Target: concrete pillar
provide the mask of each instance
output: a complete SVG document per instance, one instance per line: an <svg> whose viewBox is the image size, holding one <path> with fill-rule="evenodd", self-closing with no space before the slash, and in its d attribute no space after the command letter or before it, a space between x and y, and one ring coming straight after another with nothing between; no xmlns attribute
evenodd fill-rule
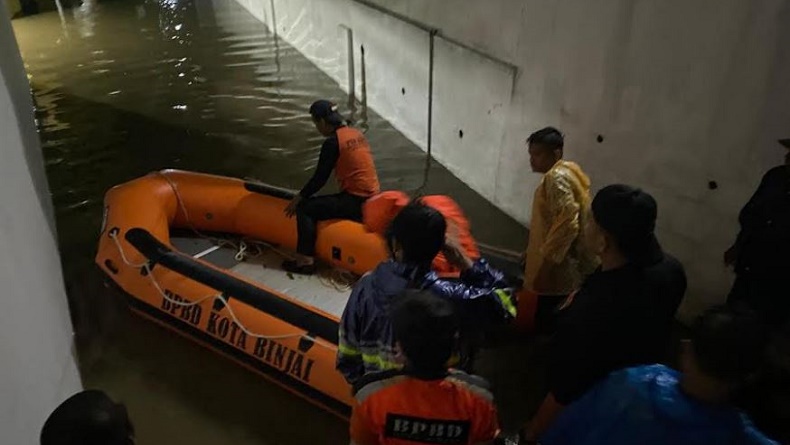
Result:
<svg viewBox="0 0 790 445"><path fill-rule="evenodd" d="M5 444L38 444L39 431L49 413L65 398L82 388L73 352L72 330L56 243L53 215L39 143L33 120L30 90L7 12L3 7L0 13L0 95L0 126L2 158L0 165L0 279L4 289L0 293L0 354L3 358L0 368L0 426Z"/></svg>

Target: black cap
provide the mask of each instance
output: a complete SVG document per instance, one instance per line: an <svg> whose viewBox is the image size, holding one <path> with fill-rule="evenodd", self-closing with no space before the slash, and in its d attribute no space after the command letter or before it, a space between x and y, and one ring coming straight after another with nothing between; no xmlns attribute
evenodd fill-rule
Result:
<svg viewBox="0 0 790 445"><path fill-rule="evenodd" d="M331 124L339 126L343 124L345 120L342 115L338 111L338 106L330 101L321 99L314 102L311 106L309 111L311 116L315 119L322 119Z"/></svg>
<svg viewBox="0 0 790 445"><path fill-rule="evenodd" d="M614 238L619 248L630 261L641 264L652 264L660 260L664 256L654 233L657 216L657 203L653 197L640 189L620 184L608 186L599 191L592 202L592 213L597 224Z"/></svg>
<svg viewBox="0 0 790 445"><path fill-rule="evenodd" d="M784 138L786 139L781 139L777 141L786 148L790 149L790 138Z"/></svg>

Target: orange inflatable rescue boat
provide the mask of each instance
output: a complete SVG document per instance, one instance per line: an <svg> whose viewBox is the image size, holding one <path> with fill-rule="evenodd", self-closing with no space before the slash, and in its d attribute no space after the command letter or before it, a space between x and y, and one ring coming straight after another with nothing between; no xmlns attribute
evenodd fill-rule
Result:
<svg viewBox="0 0 790 445"><path fill-rule="evenodd" d="M350 388L335 368L339 320L351 290L319 276L301 276L288 274L279 268L283 258L277 248L294 250L296 245L296 224L282 213L294 193L279 188L230 178L167 169L115 187L106 194L103 224L96 261L105 274L124 291L133 310L256 371L293 392L344 418L350 411ZM386 258L386 249L380 236L351 221L327 221L319 224L316 256L325 263L361 275ZM257 245L252 242L239 242L231 249L225 235L269 243L253 258L243 255Z"/></svg>

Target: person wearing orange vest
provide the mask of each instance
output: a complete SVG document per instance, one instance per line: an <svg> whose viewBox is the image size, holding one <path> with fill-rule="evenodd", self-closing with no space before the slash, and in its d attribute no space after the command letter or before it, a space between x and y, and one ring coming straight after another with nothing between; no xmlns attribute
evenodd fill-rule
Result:
<svg viewBox="0 0 790 445"><path fill-rule="evenodd" d="M343 117L337 110L337 106L328 100L317 100L310 108L310 113L317 130L327 138L321 148L317 167L312 177L286 207L285 214L289 217L296 216L298 236L297 249L298 259L283 262L283 269L292 273L311 274L316 270L314 261L317 223L324 220L335 219L346 219L362 221L362 206L366 199L378 193L380 189L379 182L369 144L364 135L359 131L346 125ZM311 197L324 186L333 170L340 187L341 193L316 197Z"/></svg>
<svg viewBox="0 0 790 445"><path fill-rule="evenodd" d="M459 205L450 196L440 195L431 195L417 198L419 202L436 210L444 216L447 223L447 233L456 240L466 255L473 261L481 257L477 244L471 233L471 225ZM400 211L410 203L409 195L401 191L385 191L368 199L363 206L363 223L367 230L385 236L391 222ZM461 270L448 261L441 251L432 262L431 269L441 276L456 276L460 274Z"/></svg>
<svg viewBox="0 0 790 445"><path fill-rule="evenodd" d="M357 445L393 445L426 444L466 445L491 443L499 433L497 412L487 384L482 378L448 369L447 364L456 345L458 321L450 302L427 291L408 290L398 297L391 312L393 333L406 363L403 369L378 372L364 376L354 386L354 400L350 425L351 443Z"/></svg>

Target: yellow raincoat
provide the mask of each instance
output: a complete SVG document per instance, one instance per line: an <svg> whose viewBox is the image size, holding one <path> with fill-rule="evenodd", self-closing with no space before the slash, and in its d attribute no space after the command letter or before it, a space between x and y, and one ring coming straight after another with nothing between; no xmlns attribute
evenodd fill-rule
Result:
<svg viewBox="0 0 790 445"><path fill-rule="evenodd" d="M584 224L589 216L590 192L590 180L576 163L560 160L544 176L534 195L529 240L526 253L525 286L527 290L544 295L559 295L568 294L579 288L584 278L597 267L597 259L582 238ZM536 278L545 262L549 273L536 284Z"/></svg>

